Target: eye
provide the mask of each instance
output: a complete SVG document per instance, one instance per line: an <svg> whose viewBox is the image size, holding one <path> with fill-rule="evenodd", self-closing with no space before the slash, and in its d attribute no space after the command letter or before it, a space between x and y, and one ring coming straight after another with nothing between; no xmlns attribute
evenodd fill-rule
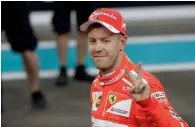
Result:
<svg viewBox="0 0 195 127"><path fill-rule="evenodd" d="M110 43L112 41L108 40L104 40L103 42L106 44Z"/></svg>
<svg viewBox="0 0 195 127"><path fill-rule="evenodd" d="M96 41L94 40L89 40L89 44L95 44Z"/></svg>

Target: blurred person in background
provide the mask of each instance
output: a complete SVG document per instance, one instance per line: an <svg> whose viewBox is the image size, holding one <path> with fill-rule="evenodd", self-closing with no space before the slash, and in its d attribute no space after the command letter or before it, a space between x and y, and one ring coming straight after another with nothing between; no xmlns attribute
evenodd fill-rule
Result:
<svg viewBox="0 0 195 127"><path fill-rule="evenodd" d="M57 45L57 49L60 67L59 70L59 75L56 80L55 84L59 86L67 85L68 83L67 70L67 59L66 61L67 54L69 37L71 25L70 20L70 14L72 10L75 10L76 12L77 26L80 26L88 17L93 10L92 5L90 1L84 1L80 2L76 1L75 2L71 1L66 2L62 1L64 2L54 2L54 15L52 21L52 22L56 36ZM81 32L78 28L76 31L77 52L77 65L75 70L75 74L74 78L77 80L84 81L90 81L94 80L95 77L91 76L86 72L85 67L84 57L85 57L87 50L87 38L86 33Z"/></svg>
<svg viewBox="0 0 195 127"><path fill-rule="evenodd" d="M126 32L126 24L121 14L117 11L113 9L103 8L98 10L97 10L91 14L87 22L83 23L80 27L81 31L88 32L88 50L91 57L97 69L99 69L99 74L92 84L91 89L90 98L90 102L92 106L91 113L91 122L93 127L141 127L188 127L188 125L178 114L170 103L164 91L164 89L160 81L153 75L146 71L142 69L141 62L136 65L130 60L124 50L128 38ZM136 54L142 51L137 51Z"/></svg>
<svg viewBox="0 0 195 127"><path fill-rule="evenodd" d="M39 63L38 58L35 52L35 50L37 46L37 40L33 32L29 19L29 9L27 3L23 1L24 2L10 2L4 1L1 6L2 8L2 30L4 30L7 37L8 42L11 44L11 47L13 51L21 54L24 66L27 75L29 86L30 84L31 92L31 99L33 108L40 109L45 108L46 104L45 98L39 87ZM13 65L14 67L14 62Z"/></svg>

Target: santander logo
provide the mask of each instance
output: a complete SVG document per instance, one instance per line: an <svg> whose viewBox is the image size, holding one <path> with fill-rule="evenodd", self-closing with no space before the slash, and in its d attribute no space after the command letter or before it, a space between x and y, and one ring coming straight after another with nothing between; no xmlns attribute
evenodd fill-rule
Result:
<svg viewBox="0 0 195 127"><path fill-rule="evenodd" d="M115 77L109 80L105 81L103 82L105 83L100 83L100 85L108 85L113 83L119 80L125 73L125 69L122 69L119 74Z"/></svg>
<svg viewBox="0 0 195 127"><path fill-rule="evenodd" d="M94 14L93 12L89 18L91 20L93 20L96 16L103 15L113 19L113 20L117 20L117 18L112 14L111 14L104 12L96 12L95 10Z"/></svg>

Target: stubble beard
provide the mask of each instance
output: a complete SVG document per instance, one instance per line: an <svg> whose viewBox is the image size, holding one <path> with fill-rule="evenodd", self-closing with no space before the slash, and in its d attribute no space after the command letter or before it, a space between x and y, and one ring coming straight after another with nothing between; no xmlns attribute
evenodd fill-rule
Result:
<svg viewBox="0 0 195 127"><path fill-rule="evenodd" d="M115 57L112 61L110 60L108 60L103 63L105 65L101 65L101 63L97 63L94 61L96 68L102 72L108 73L106 72L114 71L113 68L114 70L113 66L114 67L116 63L118 58L119 58L119 54L116 56Z"/></svg>

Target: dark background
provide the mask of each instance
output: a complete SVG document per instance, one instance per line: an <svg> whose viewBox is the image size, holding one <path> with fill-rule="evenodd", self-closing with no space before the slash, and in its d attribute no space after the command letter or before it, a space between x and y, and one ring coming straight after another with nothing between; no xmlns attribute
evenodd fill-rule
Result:
<svg viewBox="0 0 195 127"><path fill-rule="evenodd" d="M152 6L156 6L173 5L190 5L194 4L195 6L195 2L193 1L111 1L113 2L109 1L93 1L93 3L92 3L94 7L98 8L99 7L131 7ZM29 4L32 11L38 11L51 10L53 6L53 3L52 2L48 2L32 1L34 2L30 1L29 0Z"/></svg>

